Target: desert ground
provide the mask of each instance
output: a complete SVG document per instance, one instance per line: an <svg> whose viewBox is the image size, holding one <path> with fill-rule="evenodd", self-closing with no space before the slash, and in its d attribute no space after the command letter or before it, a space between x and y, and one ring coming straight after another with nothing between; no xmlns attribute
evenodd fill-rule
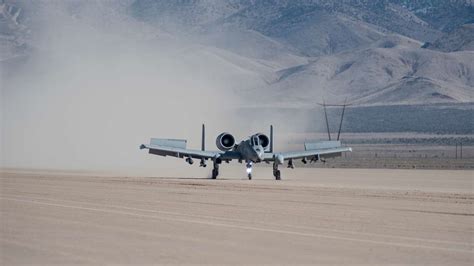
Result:
<svg viewBox="0 0 474 266"><path fill-rule="evenodd" d="M217 180L190 178L141 177L77 173L2 171L0 181L0 265L51 264L228 264L243 263L316 264L411 264L474 265L473 171L459 170L316 169L304 168L283 171L284 180L278 182L271 179L268 168L255 168L255 179L250 181L236 174L224 175Z"/></svg>
<svg viewBox="0 0 474 266"><path fill-rule="evenodd" d="M474 135L470 134L463 135L401 132L381 133L345 133L344 131L342 141L343 145L351 147L354 152L342 154L342 157L335 158L328 160L326 164L320 164L304 165L297 161L296 163L299 167L344 168L415 169L466 170L474 170ZM321 134L313 134L295 133L282 136L291 143L278 143L288 150L298 150L304 147L304 142L318 141L327 139L327 135ZM338 133L332 133L333 138Z"/></svg>

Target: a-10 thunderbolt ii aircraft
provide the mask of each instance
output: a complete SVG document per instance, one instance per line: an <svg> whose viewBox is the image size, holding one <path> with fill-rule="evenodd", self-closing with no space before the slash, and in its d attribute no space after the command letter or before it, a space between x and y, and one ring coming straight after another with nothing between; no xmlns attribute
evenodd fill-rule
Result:
<svg viewBox="0 0 474 266"><path fill-rule="evenodd" d="M340 130L336 141L331 141L331 136L328 130L329 141L322 141L311 143L304 143L305 150L290 152L274 152L273 147L273 126L270 126L270 137L262 133L257 133L238 143L232 134L226 132L219 134L216 140L216 145L219 151L205 151L205 126L203 123L202 128L202 137L201 150L186 149L187 140L179 139L166 139L152 138L149 145L142 144L139 149L148 149L150 154L165 156L171 156L185 159L187 163L193 164L195 159L200 160L200 167L206 167L206 161L211 160L213 164L212 177L215 180L219 174L219 165L223 162L228 162L235 160L246 163L248 179L252 179L252 168L253 164L262 162L273 163L273 174L276 180L281 180L281 174L278 168L286 159L288 162L288 168L294 168L293 160L300 159L305 164L309 162L323 161L328 158L341 156L342 152L352 152L351 148L342 146L339 140ZM328 127L326 109L325 108L326 122Z"/></svg>

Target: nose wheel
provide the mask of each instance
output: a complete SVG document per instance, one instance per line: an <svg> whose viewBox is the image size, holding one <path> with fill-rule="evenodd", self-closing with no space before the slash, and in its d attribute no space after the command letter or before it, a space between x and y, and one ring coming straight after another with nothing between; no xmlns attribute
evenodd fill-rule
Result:
<svg viewBox="0 0 474 266"><path fill-rule="evenodd" d="M252 162L250 161L246 163L247 170L246 168L248 179L251 180L252 178Z"/></svg>

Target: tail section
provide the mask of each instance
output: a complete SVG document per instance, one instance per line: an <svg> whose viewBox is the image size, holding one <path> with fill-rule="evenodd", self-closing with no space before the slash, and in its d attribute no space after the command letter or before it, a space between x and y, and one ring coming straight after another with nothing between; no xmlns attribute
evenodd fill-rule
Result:
<svg viewBox="0 0 474 266"><path fill-rule="evenodd" d="M318 150L327 149L338 148L342 146L340 141L320 141L316 142L308 143L303 144L305 145L305 149L306 151L311 150Z"/></svg>
<svg viewBox="0 0 474 266"><path fill-rule="evenodd" d="M202 124L202 133L201 146L201 150L204 151L205 151L205 124Z"/></svg>
<svg viewBox="0 0 474 266"><path fill-rule="evenodd" d="M272 153L273 153L273 141L274 143L273 136L273 125L270 125L270 145L269 152Z"/></svg>

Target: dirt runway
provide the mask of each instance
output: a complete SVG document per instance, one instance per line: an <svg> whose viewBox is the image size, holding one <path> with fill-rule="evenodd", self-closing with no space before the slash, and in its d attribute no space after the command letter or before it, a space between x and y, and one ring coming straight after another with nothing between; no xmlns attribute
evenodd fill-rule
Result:
<svg viewBox="0 0 474 266"><path fill-rule="evenodd" d="M261 263L276 264L341 264L419 264L474 265L474 214L473 171L389 170L313 169L296 169L292 177L279 182L269 179L241 180L234 178L216 180L142 177L91 176L70 174L2 172L0 180L0 265L43 264L210 264Z"/></svg>

